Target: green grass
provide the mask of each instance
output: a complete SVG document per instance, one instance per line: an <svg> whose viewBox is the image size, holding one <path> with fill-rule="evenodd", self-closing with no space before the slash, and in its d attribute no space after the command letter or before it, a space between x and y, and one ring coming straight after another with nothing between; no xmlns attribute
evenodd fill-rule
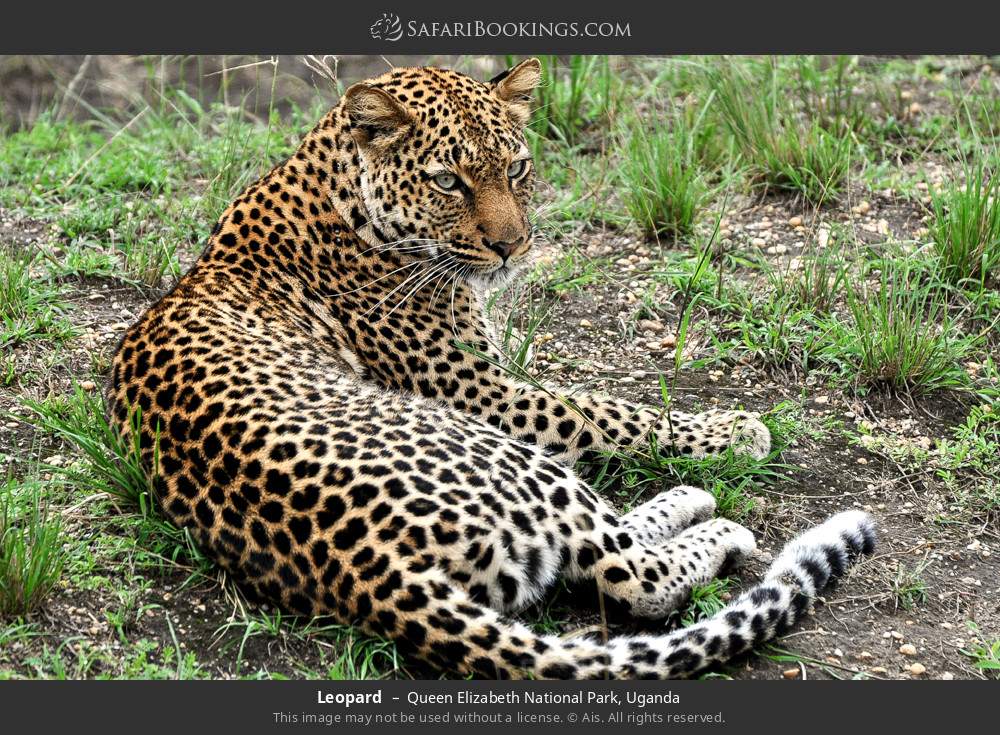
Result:
<svg viewBox="0 0 1000 735"><path fill-rule="evenodd" d="M1000 455L1000 401L973 407L964 423L955 428L955 441L943 440L939 446L940 451L950 457L952 467L964 467L984 473L1000 474L1000 469L993 460Z"/></svg>
<svg viewBox="0 0 1000 735"><path fill-rule="evenodd" d="M72 394L44 400L25 400L24 405L31 413L20 418L54 437L66 442L82 455L83 467L71 467L66 470L74 484L87 491L103 491L132 506L141 506L153 493L154 485L143 462L138 431L132 431L129 439L124 438L106 421L104 400L77 387ZM136 410L133 426L138 428L139 414Z"/></svg>
<svg viewBox="0 0 1000 735"><path fill-rule="evenodd" d="M541 56L542 82L536 93L534 115L530 128L544 139L560 142L568 146L575 146L588 128L606 125L613 112L615 97L615 80L608 57L593 55L571 55L566 59L555 56Z"/></svg>
<svg viewBox="0 0 1000 735"><path fill-rule="evenodd" d="M959 523L993 524L1000 515L1000 469L996 460L1000 453L1000 404L994 401L972 407L964 422L948 429L946 437L937 439L932 447L922 446L889 434L863 429L859 436L848 436L852 441L861 445L870 451L884 455L897 465L912 473L926 473L931 481L939 482L944 493L949 499L947 509L937 517L940 522Z"/></svg>
<svg viewBox="0 0 1000 735"><path fill-rule="evenodd" d="M332 657L323 656L324 666L319 669L303 669L298 673L307 678L336 680L357 679L383 679L398 676L401 672L401 660L392 641L360 634L351 627L327 623L319 619L308 620L301 617L285 615L279 610L253 610L220 626L215 633L216 642L223 653L235 648L235 673L240 674L247 644L257 637L276 642L283 648L292 643L311 643L319 645L321 651L333 651Z"/></svg>
<svg viewBox="0 0 1000 735"><path fill-rule="evenodd" d="M37 482L21 482L8 479L0 485L0 618L25 616L38 609L59 580L66 560L65 540L59 515L51 511L44 498L46 488Z"/></svg>
<svg viewBox="0 0 1000 735"><path fill-rule="evenodd" d="M68 308L62 297L61 289L49 280L42 271L40 258L26 253L8 253L0 247L0 348L7 349L29 341L63 342L75 334L75 330L67 317Z"/></svg>
<svg viewBox="0 0 1000 735"><path fill-rule="evenodd" d="M159 287L167 276L175 278L181 274L176 254L178 245L196 234L181 232L181 224L175 221L178 215L166 197L130 199L114 195L103 200L95 200L96 208L77 207L70 209L57 221L65 236L71 238L71 254L77 254L78 263L75 270L102 273L105 263L111 266L110 271L124 280L151 287ZM86 259L87 248L96 246L104 257L95 261Z"/></svg>
<svg viewBox="0 0 1000 735"><path fill-rule="evenodd" d="M613 199L609 199L608 194L614 187L614 163L610 156L602 153L583 154L574 149L554 145L547 148L540 158L535 159L542 185L547 195L545 201L528 213L531 221L537 224L542 233L554 239L569 235L578 230L581 222L606 223L625 219L618 211Z"/></svg>
<svg viewBox="0 0 1000 735"><path fill-rule="evenodd" d="M779 272L766 264L767 287L757 288L740 282L724 283L717 280L704 284L698 299L714 318L701 323L714 347L714 357L697 361L699 365L750 359L754 362L803 376L811 374L834 387L849 387L860 393L876 390L917 395L943 389L990 392L990 380L974 380L965 367L968 361L982 355L984 339L997 319L986 290L981 301L967 302L964 311L955 308L948 288L936 280L934 267L923 260L892 256L865 262L861 272L851 272L843 252L829 252L802 256L800 269Z"/></svg>
<svg viewBox="0 0 1000 735"><path fill-rule="evenodd" d="M605 279L609 264L603 259L589 257L574 248L570 248L553 263L540 268L529 276L529 280L540 285L544 290L556 295L582 290Z"/></svg>
<svg viewBox="0 0 1000 735"><path fill-rule="evenodd" d="M487 312L498 327L499 348L507 361L508 368L521 379L529 379L535 356L534 343L539 331L549 323L553 315L550 300L536 297L530 284L517 283L509 302L501 303L502 292L498 291L491 295L485 306Z"/></svg>
<svg viewBox="0 0 1000 735"><path fill-rule="evenodd" d="M136 108L121 112L97 112L89 122L60 119L44 113L32 127L0 137L0 206L54 222L65 255L51 265L54 276L113 277L142 286L163 287L179 275L178 246L203 244L212 223L236 193L294 148L302 130L319 118L320 110L294 110L288 121L270 114L263 124L250 122L240 109L218 105L204 107L180 90L168 90L158 106L138 102Z"/></svg>
<svg viewBox="0 0 1000 735"><path fill-rule="evenodd" d="M863 281L854 282L848 292L849 315L845 336L848 346L847 362L854 381L859 385L917 394L945 388L964 389L970 387L970 378L962 364L975 347L977 339L963 334L948 314L943 293L932 284L921 282L920 270L902 262L885 262L875 286Z"/></svg>
<svg viewBox="0 0 1000 735"><path fill-rule="evenodd" d="M820 367L830 368L837 360L831 335L838 330L837 324L798 301L797 294L773 290L758 292L744 291L730 294L724 308L730 318L722 323L722 333L728 336L713 343L721 356L735 352L741 359L750 358L775 368L796 370L804 375Z"/></svg>
<svg viewBox="0 0 1000 735"><path fill-rule="evenodd" d="M929 564L929 561L923 561L911 568L901 564L898 569L892 584L892 592L896 605L907 611L911 611L928 599L928 587L923 578L923 573Z"/></svg>
<svg viewBox="0 0 1000 735"><path fill-rule="evenodd" d="M833 307L843 295L847 268L838 255L823 253L818 255L803 255L799 269L779 268L757 258L746 259L732 258L730 267L740 267L764 272L750 281L730 278L723 272L727 256L717 258L717 268L703 268L694 282L689 261L674 261L680 267L681 275L665 272L660 276L676 287L692 291L696 302L708 315L694 327L703 331L712 345L711 355L692 362L693 367L737 361L753 360L771 368L804 375L818 369L832 375L842 371L842 359L837 350L836 335L844 330L833 315Z"/></svg>
<svg viewBox="0 0 1000 735"><path fill-rule="evenodd" d="M820 314L829 314L843 295L848 277L847 263L842 254L836 251L822 251L815 253L807 254L802 257L800 268L782 275L772 274L771 288L780 296L788 297L797 307L803 307Z"/></svg>
<svg viewBox="0 0 1000 735"><path fill-rule="evenodd" d="M655 128L649 129L645 122L633 119L621 134L621 162L620 175L624 188L622 196L628 212L647 238L658 241L663 238L675 241L690 234L713 192L707 172L702 169L698 147L700 129L708 109L707 105L692 116L677 110L665 121L658 121Z"/></svg>
<svg viewBox="0 0 1000 735"><path fill-rule="evenodd" d="M775 190L793 192L816 204L827 202L840 192L846 180L854 153L854 140L849 130L827 124L808 109L803 116L780 84L778 70L774 65L752 73L734 63L720 65L710 71L710 81L721 115L735 140L751 184Z"/></svg>
<svg viewBox="0 0 1000 735"><path fill-rule="evenodd" d="M973 285L982 288L984 281L997 279L997 270L1000 266L1000 178L983 161L967 166L962 181L947 184L940 192L931 187L933 215L929 229L942 276L947 282L958 285Z"/></svg>
<svg viewBox="0 0 1000 735"><path fill-rule="evenodd" d="M789 57L786 61L788 80L786 84L798 99L800 108L804 110L825 129L834 132L845 132L856 133L862 131L870 120L870 114L865 108L866 99L856 90L861 81L857 56L837 56L827 59L813 55ZM783 69L776 67L776 73L780 74Z"/></svg>
<svg viewBox="0 0 1000 735"><path fill-rule="evenodd" d="M162 558L172 561L194 562L199 572L209 567L209 563L197 550L188 534L169 523L161 514L156 500L158 456L154 446L152 453L152 466L147 466L140 443L139 412L133 414L133 428L128 437L123 437L107 422L103 400L76 387L74 394L66 397L48 401L24 400L24 406L30 412L21 419L69 445L79 457L80 461L64 466L47 468L65 482L86 493L109 495L141 520L133 531L143 546Z"/></svg>
<svg viewBox="0 0 1000 735"><path fill-rule="evenodd" d="M842 368L842 358L838 355L836 336L842 330L834 316L834 310L845 294L848 273L845 259L838 252L821 251L801 257L800 268L779 270L765 263L767 278L765 286L760 288L729 283L724 292L705 299L727 319L722 322L722 337L714 340L720 356L735 353L742 359L749 357L776 368L796 370L803 375L820 368L833 374Z"/></svg>
<svg viewBox="0 0 1000 735"><path fill-rule="evenodd" d="M992 402L973 407L964 423L954 429L954 439L941 441L938 446L939 453L948 458L948 466L954 469L964 468L1000 477L1000 467L997 467L995 460L1000 454L1000 402Z"/></svg>
<svg viewBox="0 0 1000 735"><path fill-rule="evenodd" d="M985 146L994 146L1000 137L1000 81L995 74L983 74L973 85L957 84L950 88L944 90L943 95L951 101L955 108L955 119L952 124L960 153L966 154L978 152Z"/></svg>
<svg viewBox="0 0 1000 735"><path fill-rule="evenodd" d="M175 200L161 195L154 198L130 197L115 193L65 207L55 222L69 243L67 255L56 267L59 275L96 276L112 276L141 286L160 287L166 277L176 278L181 274L176 252L179 245L198 237L196 224L190 223L190 213L182 211Z"/></svg>
<svg viewBox="0 0 1000 735"><path fill-rule="evenodd" d="M723 595L729 593L733 585L733 580L727 577L717 578L706 584L693 586L691 592L689 600L681 614L681 626L687 627L703 619L711 617L717 613L725 606L726 602Z"/></svg>
<svg viewBox="0 0 1000 735"><path fill-rule="evenodd" d="M580 464L581 474L602 494L615 497L627 508L637 505L664 489L684 484L703 488L715 496L720 516L739 521L749 518L755 506L752 495L759 482L774 483L783 477L782 468L759 463L744 456L728 452L718 456L700 459L671 455L668 449L652 447L639 452L615 455L594 463Z"/></svg>
<svg viewBox="0 0 1000 735"><path fill-rule="evenodd" d="M196 653L182 651L175 635L173 642L165 645L158 641L142 638L113 652L93 645L83 636L72 636L64 639L53 647L45 643L38 652L26 657L24 664L27 672L0 672L0 678L27 678L51 680L76 680L88 678L103 680L125 679L160 680L185 680L209 678L209 674L198 661Z"/></svg>
<svg viewBox="0 0 1000 735"><path fill-rule="evenodd" d="M1000 638L989 640L983 633L977 624L971 621L966 625L974 639L970 645L960 651L971 660L974 666L982 672L985 677L996 679L1000 679Z"/></svg>
<svg viewBox="0 0 1000 735"><path fill-rule="evenodd" d="M1000 467L996 461L1000 453L1000 402L992 401L972 408L966 420L952 431L952 437L939 440L933 465L934 472L954 494L961 505L977 517L995 518L1000 517Z"/></svg>
<svg viewBox="0 0 1000 735"><path fill-rule="evenodd" d="M22 618L17 618L9 623L0 623L0 651L10 650L11 646L16 643L23 643L31 640L39 635L36 625L32 622L26 621ZM2 669L0 669L0 679L4 678Z"/></svg>
<svg viewBox="0 0 1000 735"><path fill-rule="evenodd" d="M542 82L536 93L531 120L525 132L540 181L552 197L531 213L532 220L538 222L542 231L557 236L570 232L583 221L600 220L616 216L606 197L606 192L612 188L613 162L605 152L604 132L612 126L615 118L619 85L607 57L572 55L568 57L541 56ZM510 56L508 64L516 64L517 60Z"/></svg>

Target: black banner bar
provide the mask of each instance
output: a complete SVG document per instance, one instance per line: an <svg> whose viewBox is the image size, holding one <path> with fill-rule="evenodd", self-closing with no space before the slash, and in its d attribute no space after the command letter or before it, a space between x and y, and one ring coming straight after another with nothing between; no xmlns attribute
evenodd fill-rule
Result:
<svg viewBox="0 0 1000 735"><path fill-rule="evenodd" d="M1000 3L951 2L926 13L916 3L839 1L835 3L769 2L657 2L630 0L595 4L510 1L492 4L437 0L409 4L397 0L351 3L329 0L294 3L253 0L190 3L179 0L169 3L8 3L0 17L0 50L4 53L95 53L354 54L611 53L615 54L750 53L1000 53Z"/></svg>
<svg viewBox="0 0 1000 735"><path fill-rule="evenodd" d="M997 686L988 682L815 682L751 681L735 683L719 681L637 682L525 682L362 681L356 682L0 682L0 708L5 732L73 732L95 729L105 735L120 733L284 733L355 731L471 732L542 731L622 732L648 727L656 731L773 732L884 732L903 733L993 731L996 719L991 704Z"/></svg>

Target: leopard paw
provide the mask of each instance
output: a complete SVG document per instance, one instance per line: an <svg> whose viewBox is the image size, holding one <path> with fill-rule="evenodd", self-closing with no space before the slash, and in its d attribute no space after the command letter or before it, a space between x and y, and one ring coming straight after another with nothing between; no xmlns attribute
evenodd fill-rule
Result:
<svg viewBox="0 0 1000 735"><path fill-rule="evenodd" d="M700 452L696 455L720 454L731 448L736 454L746 454L757 460L764 459L771 451L771 434L766 425L754 414L742 411L710 411L696 416L704 428L704 437L699 446Z"/></svg>

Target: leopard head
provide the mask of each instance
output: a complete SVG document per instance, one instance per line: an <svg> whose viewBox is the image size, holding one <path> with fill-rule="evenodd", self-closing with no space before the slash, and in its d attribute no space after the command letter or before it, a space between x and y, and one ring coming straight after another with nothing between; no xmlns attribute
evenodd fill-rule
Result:
<svg viewBox="0 0 1000 735"><path fill-rule="evenodd" d="M436 267L453 269L468 281L490 284L514 274L524 264L533 242L528 210L535 172L523 130L530 117L530 95L540 80L540 64L532 58L484 83L455 72L430 68L396 70L380 78L349 87L341 105L354 154L341 159L347 174L337 177L334 201L363 237L379 248L393 249L408 258L426 258Z"/></svg>

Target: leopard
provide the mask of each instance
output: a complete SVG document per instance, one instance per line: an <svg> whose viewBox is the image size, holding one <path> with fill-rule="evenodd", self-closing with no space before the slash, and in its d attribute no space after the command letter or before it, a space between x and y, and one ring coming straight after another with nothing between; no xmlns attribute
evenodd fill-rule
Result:
<svg viewBox="0 0 1000 735"><path fill-rule="evenodd" d="M442 68L397 68L349 87L288 158L243 190L213 226L204 249L189 271L127 330L114 355L106 392L109 422L140 451L162 513L249 594L295 615L321 617L394 642L401 654L452 676L503 679L682 678L727 661L790 629L813 610L817 597L876 545L875 522L860 509L841 512L790 540L758 579L715 614L679 629L666 622L697 586L759 553L751 530L720 515L712 492L686 485L665 489L623 513L576 470L580 458L630 452L647 445L695 459L732 451L762 460L771 452L771 434L759 415L739 410L686 413L582 391L561 390L512 369L487 309L489 297L528 267L539 235L530 215L536 171L526 132L542 73L538 59L527 59L486 82ZM637 621L661 621L664 626L600 639L537 632L516 615L546 595L559 579L590 586Z"/></svg>

